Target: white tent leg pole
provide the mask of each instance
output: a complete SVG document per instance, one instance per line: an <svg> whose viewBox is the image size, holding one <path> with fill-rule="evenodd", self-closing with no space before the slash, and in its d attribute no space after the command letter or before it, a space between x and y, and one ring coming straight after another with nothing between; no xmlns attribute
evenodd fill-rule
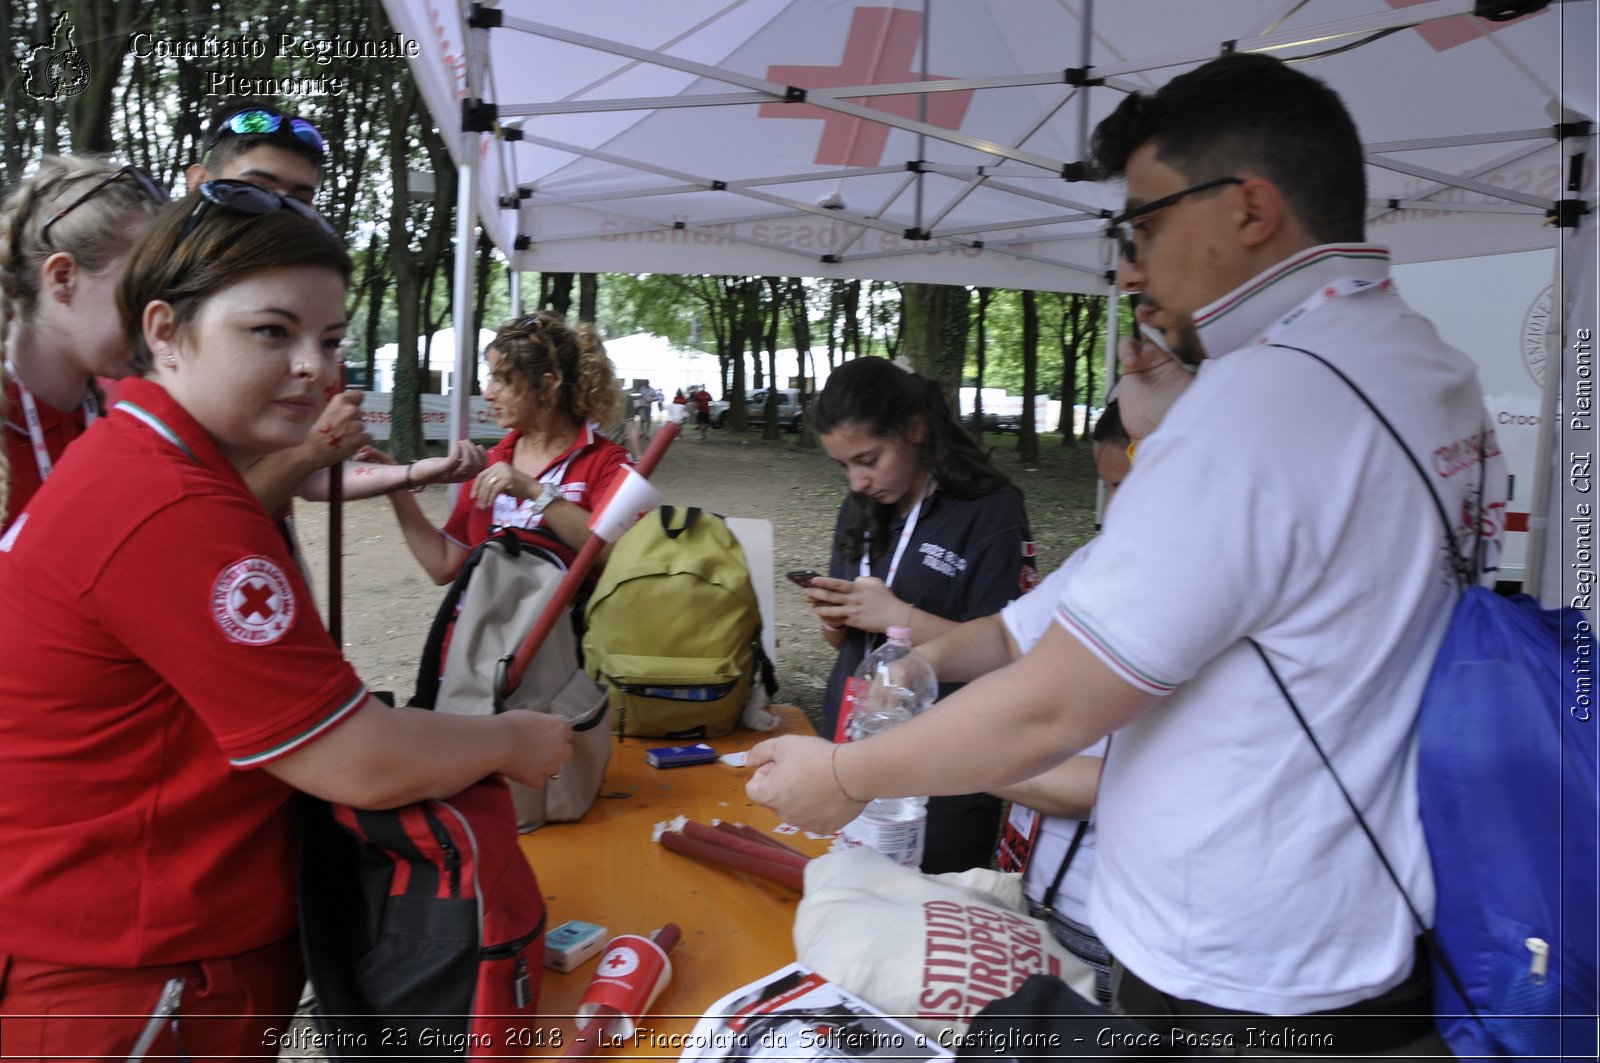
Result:
<svg viewBox="0 0 1600 1063"><path fill-rule="evenodd" d="M1529 506L1529 521L1524 562L1523 591L1541 600L1544 577L1543 560L1550 531L1548 515L1553 482L1556 475L1556 457L1552 449L1557 435L1555 421L1558 415L1558 397L1566 374L1562 332L1564 317L1559 298L1564 286L1562 253L1557 252L1554 268L1554 290L1558 295L1556 313L1552 314L1545 333L1546 370L1541 392L1540 411L1536 439L1533 488Z"/></svg>
<svg viewBox="0 0 1600 1063"><path fill-rule="evenodd" d="M451 440L468 438L470 433L469 413L472 384L477 372L477 330L473 319L474 295L474 257L476 245L477 191L476 150L479 134L463 132L464 144L460 157L463 161L458 167L458 192L453 286L452 319L456 339L455 368L449 406L448 435ZM461 487L457 484L451 487L450 497L452 505Z"/></svg>
<svg viewBox="0 0 1600 1063"><path fill-rule="evenodd" d="M1596 330L1600 327L1595 260L1597 234L1593 213L1565 238L1558 267L1558 326L1549 363L1559 389L1561 421L1554 422L1554 400L1547 396L1546 410L1551 410L1551 434L1561 445L1539 452L1547 458L1537 470L1551 479L1543 496L1535 495L1533 519L1544 518L1543 540L1536 555L1530 532L1528 571L1538 578L1536 593L1544 606L1577 605L1595 622L1597 593L1594 526L1600 522L1600 499L1595 489L1600 480L1592 467L1598 450L1594 399Z"/></svg>
<svg viewBox="0 0 1600 1063"><path fill-rule="evenodd" d="M510 314L513 319L523 317L522 302L522 272L508 260Z"/></svg>

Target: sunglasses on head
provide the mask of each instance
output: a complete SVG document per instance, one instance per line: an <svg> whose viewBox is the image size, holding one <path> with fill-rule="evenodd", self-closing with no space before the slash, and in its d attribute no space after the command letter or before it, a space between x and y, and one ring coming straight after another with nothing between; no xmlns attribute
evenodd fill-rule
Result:
<svg viewBox="0 0 1600 1063"><path fill-rule="evenodd" d="M133 182L137 188L155 204L165 204L169 198L167 191L139 167L130 164L122 167L103 178L52 216L40 229L40 241L47 247L53 247L49 231L55 224L113 183L125 178Z"/></svg>
<svg viewBox="0 0 1600 1063"><path fill-rule="evenodd" d="M224 135L265 135L279 132L287 121L289 133L321 153L326 152L326 142L320 133L309 121L299 118L290 118L271 110L260 108L252 108L236 112L217 124L205 142L207 149L213 147Z"/></svg>
<svg viewBox="0 0 1600 1063"><path fill-rule="evenodd" d="M201 183L196 190L195 198L196 202L177 238L177 243L181 243L193 230L208 207L214 206L236 214L258 216L270 214L280 209L287 209L317 223L323 231L331 235L336 235L335 231L323 216L312 207L300 200L285 196L264 187L236 179L217 179Z"/></svg>

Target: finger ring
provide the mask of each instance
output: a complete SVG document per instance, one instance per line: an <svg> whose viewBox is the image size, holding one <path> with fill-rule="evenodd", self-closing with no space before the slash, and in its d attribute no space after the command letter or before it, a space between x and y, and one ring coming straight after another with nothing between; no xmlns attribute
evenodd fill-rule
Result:
<svg viewBox="0 0 1600 1063"><path fill-rule="evenodd" d="M552 781L559 780L560 776L559 772L550 775L549 778Z"/></svg>

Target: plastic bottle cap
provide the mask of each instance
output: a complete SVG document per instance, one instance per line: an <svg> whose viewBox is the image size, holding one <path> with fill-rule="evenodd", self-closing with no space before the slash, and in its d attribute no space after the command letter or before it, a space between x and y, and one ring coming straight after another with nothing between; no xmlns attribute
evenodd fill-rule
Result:
<svg viewBox="0 0 1600 1063"><path fill-rule="evenodd" d="M894 641L902 641L908 643L912 642L912 629L907 626L889 626L886 631L887 639Z"/></svg>

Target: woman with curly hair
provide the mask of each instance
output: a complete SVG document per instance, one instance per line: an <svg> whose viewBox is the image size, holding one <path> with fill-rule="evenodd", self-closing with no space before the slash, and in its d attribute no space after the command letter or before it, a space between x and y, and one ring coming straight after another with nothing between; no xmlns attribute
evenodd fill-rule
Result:
<svg viewBox="0 0 1600 1063"><path fill-rule="evenodd" d="M483 392L491 415L509 434L488 453L488 466L461 493L444 529L435 529L410 495L403 492L390 495L410 549L432 579L442 585L454 579L471 550L499 527L542 528L575 554L589 536L589 513L629 462L627 450L603 436L599 426L618 419L623 398L611 364L592 324L568 325L559 315L545 311L515 320L501 328L486 353L490 379Z"/></svg>

